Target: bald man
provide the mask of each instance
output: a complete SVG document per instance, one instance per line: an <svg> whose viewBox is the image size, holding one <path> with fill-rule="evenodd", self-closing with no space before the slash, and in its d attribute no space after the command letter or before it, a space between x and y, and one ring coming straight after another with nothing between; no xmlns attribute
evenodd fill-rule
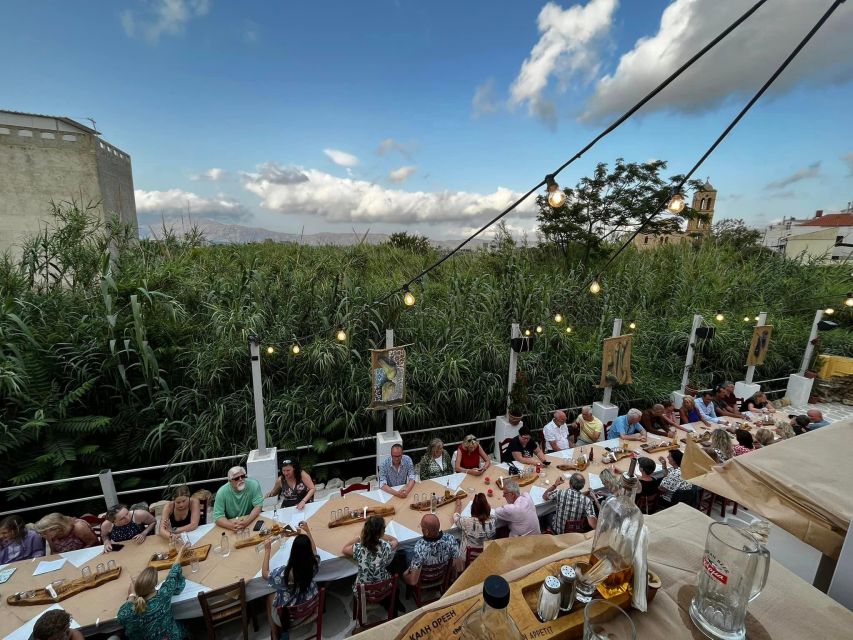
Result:
<svg viewBox="0 0 853 640"><path fill-rule="evenodd" d="M410 567L403 574L403 579L406 584L415 585L418 581L422 565L429 565L448 564L456 557L458 550L458 544L455 538L449 534L441 531L441 526L438 517L432 514L425 514L421 521L421 526L423 538L416 542Z"/></svg>
<svg viewBox="0 0 853 640"><path fill-rule="evenodd" d="M546 452L554 452L570 448L568 427L566 424L567 418L565 412L561 410L558 410L553 413L553 419L544 427L543 431Z"/></svg>

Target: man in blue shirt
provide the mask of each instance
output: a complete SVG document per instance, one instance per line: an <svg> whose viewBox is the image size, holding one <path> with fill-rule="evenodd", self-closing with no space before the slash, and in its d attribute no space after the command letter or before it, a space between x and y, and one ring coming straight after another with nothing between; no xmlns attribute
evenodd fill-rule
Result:
<svg viewBox="0 0 853 640"><path fill-rule="evenodd" d="M714 392L707 390L701 394L701 397L697 398L695 404L700 416L704 422L708 422L718 424L723 422L723 420L717 416L714 404Z"/></svg>
<svg viewBox="0 0 853 640"><path fill-rule="evenodd" d="M616 418L608 431L608 438L613 438L620 437L626 440L634 440L646 442L647 438L647 433L640 423L642 416L642 411L632 407L626 414Z"/></svg>
<svg viewBox="0 0 853 640"><path fill-rule="evenodd" d="M413 487L415 483L414 465L410 457L403 454L403 448L399 443L392 446L390 456L381 463L379 470L379 480L380 488L386 492L398 497L406 498ZM394 488L402 485L401 489Z"/></svg>
<svg viewBox="0 0 853 640"><path fill-rule="evenodd" d="M807 411L807 415L812 423L808 426L810 430L818 429L822 427L826 426L830 423L824 419L821 411L816 409L811 409Z"/></svg>

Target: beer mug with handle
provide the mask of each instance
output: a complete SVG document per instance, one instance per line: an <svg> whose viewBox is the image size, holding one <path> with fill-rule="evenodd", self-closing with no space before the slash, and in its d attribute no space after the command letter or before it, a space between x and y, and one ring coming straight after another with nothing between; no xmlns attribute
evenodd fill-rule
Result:
<svg viewBox="0 0 853 640"><path fill-rule="evenodd" d="M770 554L752 535L745 531L723 523L712 523L709 528L701 568L698 574L698 591L691 603L689 611L694 624L709 637L724 640L741 640L745 638L745 622L747 605L760 594L766 584L769 568Z"/></svg>

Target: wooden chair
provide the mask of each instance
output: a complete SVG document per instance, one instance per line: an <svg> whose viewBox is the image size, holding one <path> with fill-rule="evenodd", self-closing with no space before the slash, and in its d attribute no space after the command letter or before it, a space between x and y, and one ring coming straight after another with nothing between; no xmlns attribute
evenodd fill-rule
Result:
<svg viewBox="0 0 853 640"><path fill-rule="evenodd" d="M701 488L698 508L709 516L711 515L715 502L720 501L720 516L725 518L727 506L732 503L732 514L737 515L739 505L736 501L731 501L724 497Z"/></svg>
<svg viewBox="0 0 853 640"><path fill-rule="evenodd" d="M288 617L290 624L289 629L291 633L297 630L301 627L305 627L313 623L316 625L316 632L310 636L307 637L303 640L321 640L322 636L323 614L325 607L325 597L326 591L325 587L321 587L315 597L308 601L299 605L284 607L278 607L277 612L280 621Z"/></svg>
<svg viewBox="0 0 853 640"><path fill-rule="evenodd" d="M466 569L483 551L483 547L466 547L465 564Z"/></svg>
<svg viewBox="0 0 853 640"><path fill-rule="evenodd" d="M434 565L422 565L417 583L407 589L408 593L414 600L418 608L435 601L439 599L445 590L447 589L452 567L452 561ZM434 597L424 597L424 591L434 591L435 591Z"/></svg>
<svg viewBox="0 0 853 640"><path fill-rule="evenodd" d="M249 636L248 627L249 613L244 579L240 579L239 582L204 593L199 593L197 597L200 603L207 631L208 638L216 638L215 627L232 620L241 620L242 630L244 640L248 640ZM252 615L253 630L258 631L257 621Z"/></svg>
<svg viewBox="0 0 853 640"><path fill-rule="evenodd" d="M398 575L394 574L390 578L380 582L357 585L353 603L353 617L359 629L366 629L381 624L394 618L396 611L396 602ZM387 613L386 617L370 623L366 622L368 607L372 604L380 604L387 601ZM362 610L362 602L365 610Z"/></svg>
<svg viewBox="0 0 853 640"><path fill-rule="evenodd" d="M643 513L648 515L653 513L657 510L658 506L659 495L643 496L637 495L636 502L637 505Z"/></svg>
<svg viewBox="0 0 853 640"><path fill-rule="evenodd" d="M93 514L88 513L81 516L80 515L80 519L84 521L89 525L96 537L99 544L102 544L101 529L102 520Z"/></svg>
<svg viewBox="0 0 853 640"><path fill-rule="evenodd" d="M503 461L505 454L512 439L510 438L506 438L499 443L499 461Z"/></svg>
<svg viewBox="0 0 853 640"><path fill-rule="evenodd" d="M347 494L353 491L365 491L370 490L370 485L362 483L355 483L345 487L340 488L340 494L342 497Z"/></svg>

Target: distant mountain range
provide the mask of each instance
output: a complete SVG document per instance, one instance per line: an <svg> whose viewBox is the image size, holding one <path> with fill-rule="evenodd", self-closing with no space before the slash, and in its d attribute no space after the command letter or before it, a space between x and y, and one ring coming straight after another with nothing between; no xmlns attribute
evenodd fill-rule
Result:
<svg viewBox="0 0 853 640"><path fill-rule="evenodd" d="M342 233L290 234L266 229L235 224L228 224L208 219L200 218L168 217L154 221L147 221L140 215L139 228L140 237L162 237L164 226L177 234L182 235L195 227L202 233L206 241L213 244L243 244L268 240L285 243L296 243L313 246L332 245L346 246L357 244L363 240L366 244L376 245L388 240L390 236L386 234L370 233L365 237L354 232ZM432 244L439 248L454 248L461 240L431 240ZM488 244L489 238L481 240L476 239L467 245L473 249Z"/></svg>

